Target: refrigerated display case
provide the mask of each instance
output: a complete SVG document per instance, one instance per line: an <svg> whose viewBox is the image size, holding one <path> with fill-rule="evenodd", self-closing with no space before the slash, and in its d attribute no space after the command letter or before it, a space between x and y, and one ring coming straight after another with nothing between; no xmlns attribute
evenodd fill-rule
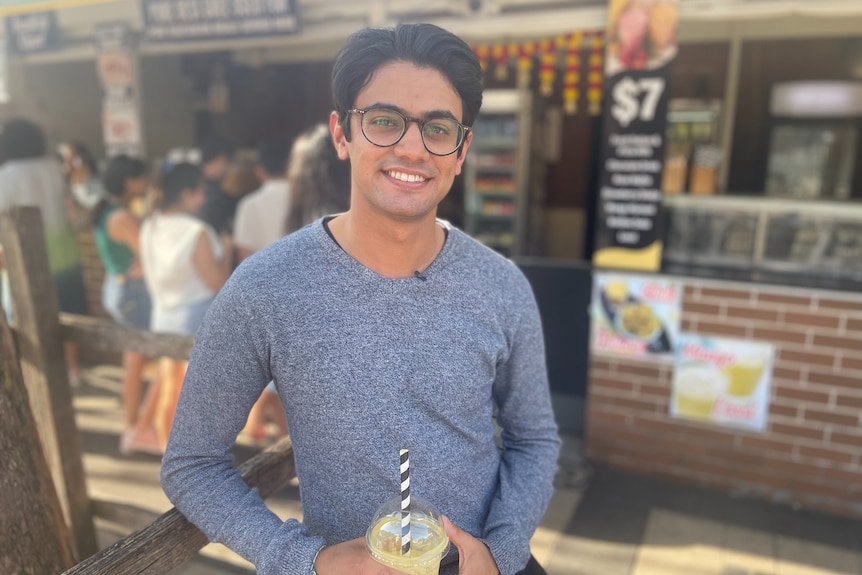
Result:
<svg viewBox="0 0 862 575"><path fill-rule="evenodd" d="M481 111L473 126L473 140L466 160L464 188L465 200L465 231L479 241L508 257L525 254L527 250L531 184L536 179L531 177L531 143L536 134L537 123L530 93L523 90L491 90L485 92Z"/></svg>

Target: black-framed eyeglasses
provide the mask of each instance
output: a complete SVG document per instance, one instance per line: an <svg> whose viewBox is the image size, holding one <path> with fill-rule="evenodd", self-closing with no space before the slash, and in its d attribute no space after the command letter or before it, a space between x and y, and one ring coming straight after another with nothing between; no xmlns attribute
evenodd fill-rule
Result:
<svg viewBox="0 0 862 575"><path fill-rule="evenodd" d="M418 118L408 117L396 110L388 108L372 108L370 109L353 109L347 110L347 114L359 114L361 119L360 125L364 137L371 143L379 147L389 147L398 143L404 136L410 123L416 123L419 129L424 147L429 153L439 156L447 156L457 151L461 146L471 128L460 123L452 118L442 117L425 120Z"/></svg>

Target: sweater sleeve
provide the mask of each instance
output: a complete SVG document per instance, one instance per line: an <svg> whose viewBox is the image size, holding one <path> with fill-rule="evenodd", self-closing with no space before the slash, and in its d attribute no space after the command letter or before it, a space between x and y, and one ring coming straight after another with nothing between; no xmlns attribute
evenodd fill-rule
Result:
<svg viewBox="0 0 862 575"><path fill-rule="evenodd" d="M514 575L525 567L530 555L530 540L544 513L553 493L553 479L556 471L560 442L550 400L541 323L537 306L530 291L520 307L522 314L513 331L509 356L499 368L494 387L494 398L497 410L497 422L502 430L502 450L498 486L489 511L482 538L491 551L502 575Z"/></svg>
<svg viewBox="0 0 862 575"><path fill-rule="evenodd" d="M324 546L324 540L309 533L303 524L293 519L283 522L265 506L257 490L248 488L234 464L229 451L245 422L250 409L270 378L269 351L261 321L256 322L242 295L245 286L237 278L240 273L231 278L212 304L196 337L161 472L162 485L168 497L182 514L205 533L209 540L222 543L253 563L260 575L309 575L317 552Z"/></svg>

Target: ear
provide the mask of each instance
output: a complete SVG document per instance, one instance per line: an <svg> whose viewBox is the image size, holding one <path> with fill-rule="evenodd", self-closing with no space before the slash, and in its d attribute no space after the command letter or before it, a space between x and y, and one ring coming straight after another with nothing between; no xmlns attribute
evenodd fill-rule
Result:
<svg viewBox="0 0 862 575"><path fill-rule="evenodd" d="M339 158L343 160L349 159L348 143L343 128L340 123L338 115L336 111L332 111L330 115L330 120L329 124L331 136ZM349 115L347 120L349 122Z"/></svg>
<svg viewBox="0 0 862 575"><path fill-rule="evenodd" d="M472 129L471 131L467 133L465 140L458 155L458 156L455 174L458 175L461 173L463 165L465 161L468 150L472 141L473 135Z"/></svg>

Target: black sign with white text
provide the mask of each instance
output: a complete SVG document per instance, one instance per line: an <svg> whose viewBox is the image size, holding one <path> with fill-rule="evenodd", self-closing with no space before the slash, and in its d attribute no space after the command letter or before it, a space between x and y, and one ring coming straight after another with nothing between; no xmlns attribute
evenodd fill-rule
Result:
<svg viewBox="0 0 862 575"><path fill-rule="evenodd" d="M294 0L141 0L145 24L145 36L148 41L181 41L247 37L290 34L298 31L299 23Z"/></svg>
<svg viewBox="0 0 862 575"><path fill-rule="evenodd" d="M624 10L613 14L609 23L603 119L604 130L598 194L594 264L598 267L659 271L661 264L662 177L665 152L665 139L671 68L677 52L675 35L676 29L677 5L672 1L646 0L646 4L630 4Z"/></svg>
<svg viewBox="0 0 862 575"><path fill-rule="evenodd" d="M59 36L55 12L40 12L36 13L11 16L5 17L7 41L9 45L10 53L20 55L46 51L57 48L59 44Z"/></svg>

